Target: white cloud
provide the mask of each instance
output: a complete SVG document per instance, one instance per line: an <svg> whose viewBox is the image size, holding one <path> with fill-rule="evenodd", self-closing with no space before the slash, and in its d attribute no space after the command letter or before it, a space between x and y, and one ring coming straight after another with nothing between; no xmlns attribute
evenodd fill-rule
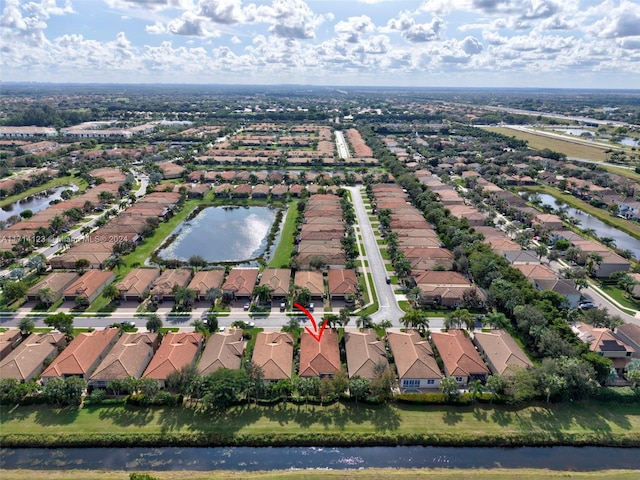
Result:
<svg viewBox="0 0 640 480"><path fill-rule="evenodd" d="M625 1L620 6L609 11L606 17L595 23L590 30L595 35L602 38L616 38L636 36L640 35L640 4Z"/></svg>
<svg viewBox="0 0 640 480"><path fill-rule="evenodd" d="M227 24L235 24L245 21L246 16L242 8L242 4L241 0L200 0L198 7L198 13L216 23Z"/></svg>
<svg viewBox="0 0 640 480"><path fill-rule="evenodd" d="M345 21L339 21L334 28L335 32L342 36L344 36L349 43L358 43L360 40L363 34L367 34L371 33L375 30L375 26L369 17L365 15L357 17L350 17Z"/></svg>
<svg viewBox="0 0 640 480"><path fill-rule="evenodd" d="M400 32L403 37L408 41L414 43L427 42L439 39L442 30L445 24L443 20L438 17L433 17L430 23L416 24L413 13L405 11L400 13L399 17L390 19L385 27L380 30L387 32Z"/></svg>

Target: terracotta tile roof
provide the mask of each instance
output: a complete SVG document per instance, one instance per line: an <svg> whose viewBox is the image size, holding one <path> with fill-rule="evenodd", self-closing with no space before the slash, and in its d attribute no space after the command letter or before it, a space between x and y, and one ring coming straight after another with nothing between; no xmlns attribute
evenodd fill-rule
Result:
<svg viewBox="0 0 640 480"><path fill-rule="evenodd" d="M250 296L252 293L256 284L258 273L258 269L250 269L232 268L225 282L222 287L223 290L231 292L237 295L246 296Z"/></svg>
<svg viewBox="0 0 640 480"><path fill-rule="evenodd" d="M148 333L123 333L120 338L91 376L89 381L108 381L117 379L121 380L131 376L139 379L149 363L158 344L158 333Z"/></svg>
<svg viewBox="0 0 640 480"><path fill-rule="evenodd" d="M265 380L273 380L290 379L292 374L293 356L293 339L290 333L274 332L259 332L253 352L252 360L255 364L261 367Z"/></svg>
<svg viewBox="0 0 640 480"><path fill-rule="evenodd" d="M445 373L449 376L459 376L468 377L473 374L489 374L488 369L475 349L471 341L462 330L450 330L447 332L432 332L431 337L443 361L445 369Z"/></svg>
<svg viewBox="0 0 640 480"><path fill-rule="evenodd" d="M530 280L541 278L557 278L557 274L549 267L545 265L537 265L517 264L511 266L516 269L522 272L525 277Z"/></svg>
<svg viewBox="0 0 640 480"><path fill-rule="evenodd" d="M627 323L616 327L616 333L621 334L632 342L636 345L640 346L640 326L631 323Z"/></svg>
<svg viewBox="0 0 640 480"><path fill-rule="evenodd" d="M400 379L406 378L417 379L441 379L442 375L436 361L431 347L427 341L422 339L419 333L414 330L406 332L393 332L388 334L388 340L390 348L393 354L397 370Z"/></svg>
<svg viewBox="0 0 640 480"><path fill-rule="evenodd" d="M339 371L341 367L339 350L338 345L338 335L336 329L325 329L320 343L305 330L301 335L300 348L300 360L299 375L302 377L317 377L327 375L333 375Z"/></svg>
<svg viewBox="0 0 640 480"><path fill-rule="evenodd" d="M268 268L263 271L261 275L260 285L267 285L272 291L273 295L278 296L286 296L289 292L289 286L291 275L291 269L270 269Z"/></svg>
<svg viewBox="0 0 640 480"><path fill-rule="evenodd" d="M313 296L320 296L324 295L324 283L323 276L322 272L316 271L296 271L294 282L294 285L298 286L302 288L308 288Z"/></svg>
<svg viewBox="0 0 640 480"><path fill-rule="evenodd" d="M374 379L374 369L376 365L380 363L388 366L384 341L378 340L374 330L366 330L362 332L345 332L345 347L349 377L357 376L370 379Z"/></svg>
<svg viewBox="0 0 640 480"><path fill-rule="evenodd" d="M150 268L135 268L129 272L122 281L117 284L117 287L121 294L129 296L142 296L143 292L150 289L151 285L160 275L160 269Z"/></svg>
<svg viewBox="0 0 640 480"><path fill-rule="evenodd" d="M0 362L0 378L14 378L23 381L28 381L36 377L43 371L44 367L43 363L46 359L55 357L58 353L58 347L66 345L65 335L61 333L33 333L13 350L5 359Z"/></svg>
<svg viewBox="0 0 640 480"><path fill-rule="evenodd" d="M224 278L225 271L222 269L213 269L215 270L201 271L197 272L187 287L196 291L198 295L204 296L209 289L214 288L220 288Z"/></svg>
<svg viewBox="0 0 640 480"><path fill-rule="evenodd" d="M0 332L0 359L4 358L21 340L21 333L19 329L11 329L4 332Z"/></svg>
<svg viewBox="0 0 640 480"><path fill-rule="evenodd" d="M112 282L115 277L114 273L109 271L89 270L82 275L82 276L72 283L64 290L63 294L65 297L72 296L83 296L90 297L107 284Z"/></svg>
<svg viewBox="0 0 640 480"><path fill-rule="evenodd" d="M458 272L444 271L426 271L419 274L415 277L416 284L421 285L452 286L472 286L468 279Z"/></svg>
<svg viewBox="0 0 640 480"><path fill-rule="evenodd" d="M50 365L42 374L43 378L59 377L69 375L79 375L85 377L92 372L100 358L108 351L118 338L119 330L115 328L109 328L102 330L96 331L89 333L80 333Z"/></svg>
<svg viewBox="0 0 640 480"><path fill-rule="evenodd" d="M192 274L192 269L167 269L154 281L151 287L151 291L152 295L161 296L171 295L173 287L176 285L185 287L190 282Z"/></svg>
<svg viewBox="0 0 640 480"><path fill-rule="evenodd" d="M624 342L614 336L612 331L606 328L597 328L587 324L579 323L573 327L581 341L589 344L589 349L606 357L612 356L619 357L621 352L631 352L632 354L636 351Z"/></svg>
<svg viewBox="0 0 640 480"><path fill-rule="evenodd" d="M490 332L474 332L474 341L487 358L493 374L508 375L514 375L513 367L529 368L534 366L525 353L517 344L513 338L505 330L493 330Z"/></svg>
<svg viewBox="0 0 640 480"><path fill-rule="evenodd" d="M74 272L53 272L45 277L45 278L29 289L26 296L36 296L41 289L50 288L54 293L60 294L73 282L79 278L78 274Z"/></svg>
<svg viewBox="0 0 640 480"><path fill-rule="evenodd" d="M328 286L330 295L340 295L355 294L358 282L355 270L349 269L330 269L328 272Z"/></svg>
<svg viewBox="0 0 640 480"><path fill-rule="evenodd" d="M241 366L245 345L243 338L243 331L240 329L232 329L223 333L216 333L209 338L198 365L198 369L202 375L207 375L220 368L224 368L238 370Z"/></svg>
<svg viewBox="0 0 640 480"><path fill-rule="evenodd" d="M165 380L171 372L178 371L185 366L195 361L202 345L204 338L203 334L192 332L169 332L165 337L142 376L159 380Z"/></svg>

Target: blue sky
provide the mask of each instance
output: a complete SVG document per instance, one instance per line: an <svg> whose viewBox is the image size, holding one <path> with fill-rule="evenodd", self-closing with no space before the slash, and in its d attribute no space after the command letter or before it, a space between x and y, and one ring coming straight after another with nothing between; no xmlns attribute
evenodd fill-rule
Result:
<svg viewBox="0 0 640 480"><path fill-rule="evenodd" d="M142 83L321 84L328 85L640 88L640 2L625 0L252 0L0 0L0 81Z"/></svg>

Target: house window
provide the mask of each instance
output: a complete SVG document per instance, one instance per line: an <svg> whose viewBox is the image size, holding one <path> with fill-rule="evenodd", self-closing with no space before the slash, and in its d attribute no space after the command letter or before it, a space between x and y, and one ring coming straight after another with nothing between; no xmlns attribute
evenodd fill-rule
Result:
<svg viewBox="0 0 640 480"><path fill-rule="evenodd" d="M420 380L416 379L404 379L403 382L403 387L419 387L420 385Z"/></svg>
<svg viewBox="0 0 640 480"><path fill-rule="evenodd" d="M433 385L435 384L435 380L431 379L428 379L427 382L428 385Z"/></svg>
<svg viewBox="0 0 640 480"><path fill-rule="evenodd" d="M462 383L463 381L463 377L459 376L455 377L455 379L458 383Z"/></svg>

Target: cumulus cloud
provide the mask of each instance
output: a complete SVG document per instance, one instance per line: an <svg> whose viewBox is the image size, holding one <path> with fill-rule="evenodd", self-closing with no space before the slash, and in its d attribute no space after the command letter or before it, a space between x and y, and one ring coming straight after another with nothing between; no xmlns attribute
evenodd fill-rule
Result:
<svg viewBox="0 0 640 480"><path fill-rule="evenodd" d="M591 31L601 38L617 38L637 36L640 35L640 4L628 2L623 2L619 7L614 9L604 18L593 25Z"/></svg>
<svg viewBox="0 0 640 480"><path fill-rule="evenodd" d="M353 43L358 43L360 40L363 34L367 34L371 33L375 30L375 26L369 17L365 15L357 17L350 17L345 21L341 21L336 24L334 28L335 32L340 35L345 37L348 42Z"/></svg>
<svg viewBox="0 0 640 480"><path fill-rule="evenodd" d="M258 7L256 18L265 18L268 23L272 23L269 32L277 37L286 38L308 39L315 38L315 32L317 27L324 21L324 17L314 13L304 0L275 0L271 6Z"/></svg>
<svg viewBox="0 0 640 480"><path fill-rule="evenodd" d="M227 24L233 24L245 21L246 16L242 8L242 4L241 0L200 0L198 7L199 11L198 13L216 23Z"/></svg>
<svg viewBox="0 0 640 480"><path fill-rule="evenodd" d="M382 31L393 32L400 32L403 37L408 41L414 43L427 42L439 39L442 30L445 24L441 18L437 17L433 17L430 23L417 24L413 15L409 12L402 12L398 18L393 18L388 21L386 26Z"/></svg>
<svg viewBox="0 0 640 480"><path fill-rule="evenodd" d="M150 10L161 10L175 8L177 9L188 10L193 8L193 0L104 0L112 8L120 9L135 8L140 8Z"/></svg>

